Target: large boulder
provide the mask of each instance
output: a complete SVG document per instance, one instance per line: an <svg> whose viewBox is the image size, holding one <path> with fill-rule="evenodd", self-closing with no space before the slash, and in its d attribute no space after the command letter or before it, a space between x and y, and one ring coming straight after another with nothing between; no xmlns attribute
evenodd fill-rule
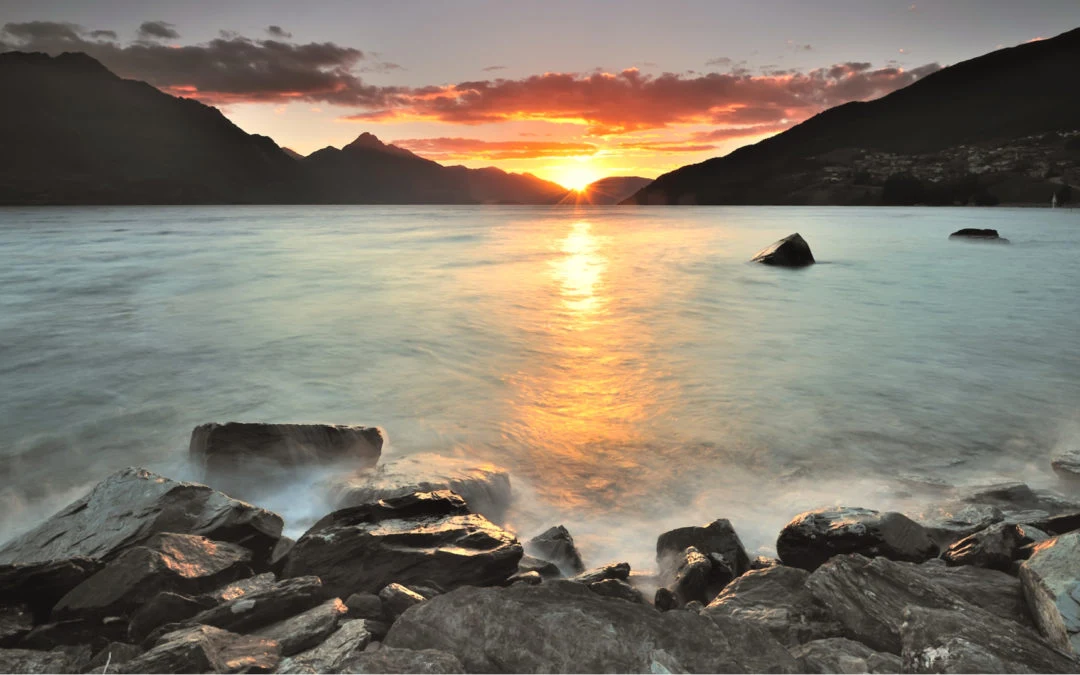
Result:
<svg viewBox="0 0 1080 675"><path fill-rule="evenodd" d="M385 499L403 497L413 493L449 490L461 496L467 503L471 511L485 516L498 524L502 522L510 505L512 496L510 478L507 470L488 463L467 461L431 453L407 456L384 461L376 466L339 478L329 479L327 487L334 508L339 509L373 503Z"/></svg>
<svg viewBox="0 0 1080 675"><path fill-rule="evenodd" d="M280 661L280 647L276 642L253 636L243 636L210 626L194 626L177 630L163 636L154 647L142 655L122 664L109 672L128 673L268 673L275 670Z"/></svg>
<svg viewBox="0 0 1080 675"><path fill-rule="evenodd" d="M342 672L348 658L362 652L372 642L372 634L368 627L368 622L363 620L350 620L343 622L337 630L318 645L292 657L284 659L278 669L278 673L301 673L306 674Z"/></svg>
<svg viewBox="0 0 1080 675"><path fill-rule="evenodd" d="M997 230L991 229L965 228L956 231L949 235L950 239L972 240L983 241L994 241L1002 243L1008 243L1008 239L1001 238Z"/></svg>
<svg viewBox="0 0 1080 675"><path fill-rule="evenodd" d="M957 608L934 608L911 606L906 609L901 627L903 673L1080 673L1080 663L1056 649L1034 631L973 607Z"/></svg>
<svg viewBox="0 0 1080 675"><path fill-rule="evenodd" d="M1027 557L1031 553L1031 544L1048 538L1045 534L1030 526L1002 522L990 526L954 543L942 554L942 558L950 565L967 565L1010 572L1016 561Z"/></svg>
<svg viewBox="0 0 1080 675"><path fill-rule="evenodd" d="M524 550L530 555L545 561L555 564L563 575L568 576L579 574L585 571L585 567L572 536L564 526L560 525L550 528L542 533L524 542Z"/></svg>
<svg viewBox="0 0 1080 675"><path fill-rule="evenodd" d="M820 674L847 673L901 673L901 659L897 655L875 651L858 642L840 637L815 640L791 649L791 653L799 661L802 672Z"/></svg>
<svg viewBox="0 0 1080 675"><path fill-rule="evenodd" d="M50 561L29 563L11 563L0 566L0 596L6 604L26 604L33 613L36 622L40 623L47 620L56 602L74 588L95 574L104 565L100 561L80 557Z"/></svg>
<svg viewBox="0 0 1080 675"><path fill-rule="evenodd" d="M201 535L210 539L238 544L252 551L254 562L268 561L272 548L281 535L283 521L278 515L234 499L203 485L175 481L139 468L128 468L111 475L92 489L88 494L60 511L40 525L0 547L0 565L16 563L41 563L77 557L110 561L125 549L141 544L157 533L166 532Z"/></svg>
<svg viewBox="0 0 1080 675"><path fill-rule="evenodd" d="M902 514L894 512L881 512L861 508L841 507L836 509L825 509L807 512L795 517L780 533L776 545L778 556L783 564L812 571L832 557L841 554L856 553L870 557L881 556L894 560L920 562L936 556L939 548L923 527Z"/></svg>
<svg viewBox="0 0 1080 675"><path fill-rule="evenodd" d="M1037 627L1052 645L1064 651L1075 654L1080 653L1080 532L1072 532L1037 544L1031 557L1022 564L1019 572L1024 593Z"/></svg>
<svg viewBox="0 0 1080 675"><path fill-rule="evenodd" d="M815 263L814 257L808 244L797 232L771 244L754 255L750 261L774 266L793 267L803 267Z"/></svg>
<svg viewBox="0 0 1080 675"><path fill-rule="evenodd" d="M377 592L394 581L406 585L433 583L445 589L465 585L489 585L502 583L517 571L517 565L522 556L522 547L513 535L479 515L470 514L461 497L447 491L418 493L334 512L317 523L301 537L287 556L283 577L314 575L321 577L330 595L345 597L357 592Z"/></svg>
<svg viewBox="0 0 1080 675"><path fill-rule="evenodd" d="M411 608L393 624L384 642L389 647L415 649L434 648L457 656L468 672L795 672L797 665L787 651L764 630L730 617L709 618L689 611L660 612L646 605L608 600L573 582L554 580L535 586L517 585L506 588L460 588Z"/></svg>
<svg viewBox="0 0 1080 675"><path fill-rule="evenodd" d="M278 642L283 656L290 656L315 647L338 629L339 624L345 617L348 609L340 599L334 598L306 611L258 630L254 635Z"/></svg>
<svg viewBox="0 0 1080 675"><path fill-rule="evenodd" d="M189 453L194 461L205 466L207 473L244 471L264 463L284 467L315 465L343 461L354 462L373 467L379 459L384 440L381 430L375 427L318 424L278 424L229 422L224 424L212 423L200 425L193 430L189 445Z"/></svg>
<svg viewBox="0 0 1080 675"><path fill-rule="evenodd" d="M750 571L734 580L703 610L709 616L724 615L754 623L767 630L780 642L789 647L797 644L842 635L842 628L817 601L806 587L806 581L810 574L804 570L780 565Z"/></svg>
<svg viewBox="0 0 1080 675"><path fill-rule="evenodd" d="M749 569L750 563L749 558L741 541L728 519L718 519L706 525L685 527L671 530L660 535L657 540L656 547L657 560L662 568L670 566L670 559L679 557L688 547L693 547L706 556L713 553L721 555L728 561L735 576L739 576Z"/></svg>
<svg viewBox="0 0 1080 675"><path fill-rule="evenodd" d="M343 672L358 674L379 674L386 673L397 674L448 674L465 672L464 666L458 658L449 653L434 649L400 649L383 646L378 649L354 654L345 660Z"/></svg>

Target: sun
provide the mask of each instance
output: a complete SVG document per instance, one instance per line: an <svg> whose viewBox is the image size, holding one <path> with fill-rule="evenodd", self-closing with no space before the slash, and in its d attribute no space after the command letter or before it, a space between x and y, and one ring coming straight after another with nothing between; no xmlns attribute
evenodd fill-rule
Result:
<svg viewBox="0 0 1080 675"><path fill-rule="evenodd" d="M557 182L561 185L569 189L581 193L593 182L601 177L593 168L581 165L572 165L558 169L555 173Z"/></svg>

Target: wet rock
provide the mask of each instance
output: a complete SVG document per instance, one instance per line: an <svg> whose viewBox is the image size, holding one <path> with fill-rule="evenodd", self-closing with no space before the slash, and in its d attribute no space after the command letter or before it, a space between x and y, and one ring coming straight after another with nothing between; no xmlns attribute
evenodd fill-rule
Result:
<svg viewBox="0 0 1080 675"><path fill-rule="evenodd" d="M799 661L802 672L826 674L841 673L901 673L901 659L897 655L875 651L858 642L840 637L815 640L791 649L792 655Z"/></svg>
<svg viewBox="0 0 1080 675"><path fill-rule="evenodd" d="M640 591L625 581L614 579L606 579L588 585L589 589L595 593L602 596L621 599L631 602L644 604L644 599Z"/></svg>
<svg viewBox="0 0 1080 675"><path fill-rule="evenodd" d="M941 557L950 565L968 565L1010 572L1015 561L1023 558L1030 553L1030 547L1042 533L1036 533L1035 537L1028 535L1026 526L1006 523L996 523L953 544Z"/></svg>
<svg viewBox="0 0 1080 675"><path fill-rule="evenodd" d="M140 607L131 615L128 627L128 636L133 642L141 644L157 629L163 625L182 622L211 607L216 603L203 599L198 599L171 592L162 592Z"/></svg>
<svg viewBox="0 0 1080 675"><path fill-rule="evenodd" d="M797 232L771 244L754 255L750 261L773 266L794 267L801 267L813 264L815 260L808 244Z"/></svg>
<svg viewBox="0 0 1080 675"><path fill-rule="evenodd" d="M257 636L278 642L280 646L282 656L290 656L315 647L338 629L339 624L346 615L347 607L340 599L334 598L311 609L262 629L254 633Z"/></svg>
<svg viewBox="0 0 1080 675"><path fill-rule="evenodd" d="M425 601L425 597L400 584L392 583L382 589L378 596L381 601L385 615L392 621L396 619L409 608Z"/></svg>
<svg viewBox="0 0 1080 675"><path fill-rule="evenodd" d="M356 593L349 596L345 603L348 609L348 616L352 619L361 619L380 620L383 615L383 608L382 601L379 596L371 593Z"/></svg>
<svg viewBox="0 0 1080 675"><path fill-rule="evenodd" d="M943 505L923 523L928 533L941 548L946 548L953 543L984 529L989 526L1004 520L1004 514L1000 508L992 505L958 504Z"/></svg>
<svg viewBox="0 0 1080 675"><path fill-rule="evenodd" d="M1065 452L1053 458L1051 462L1051 467L1056 474L1063 479L1073 482L1080 481L1080 449Z"/></svg>
<svg viewBox="0 0 1080 675"><path fill-rule="evenodd" d="M268 673L274 671L280 661L280 647L276 642L257 637L240 635L211 626L199 625L178 630L163 636L154 647L140 656L117 666L115 673Z"/></svg>
<svg viewBox="0 0 1080 675"><path fill-rule="evenodd" d="M467 503L471 512L480 514L497 523L502 523L512 498L510 475L505 469L488 463L474 462L433 454L421 454L387 460L376 466L345 477L332 479L327 486L331 500L337 509L373 503L383 499L400 498L414 493L448 490L461 496Z"/></svg>
<svg viewBox="0 0 1080 675"><path fill-rule="evenodd" d="M1008 240L999 236L997 230L990 229L964 228L949 235L949 239L959 239L989 241L995 241L1001 243L1008 243Z"/></svg>
<svg viewBox="0 0 1080 675"><path fill-rule="evenodd" d="M281 533L283 520L275 514L230 498L203 485L177 482L142 469L130 468L115 473L94 487L89 494L71 504L37 527L0 547L0 564L47 562L76 556L109 561L125 549L142 544L155 534L165 532L200 535L214 540L238 544L252 551L254 561L267 560Z"/></svg>
<svg viewBox="0 0 1080 675"><path fill-rule="evenodd" d="M707 598L706 594L712 569L709 559L692 546L684 551L679 561L671 588L674 593L679 604L684 605L692 601L705 602L712 598Z"/></svg>
<svg viewBox="0 0 1080 675"><path fill-rule="evenodd" d="M538 573L545 579L562 577L562 573L558 566L553 563L530 556L526 554L522 558L518 564L518 573L526 573L534 571Z"/></svg>
<svg viewBox="0 0 1080 675"><path fill-rule="evenodd" d="M787 646L842 635L842 627L831 618L806 587L809 573L801 569L783 566L774 566L763 569L750 571L734 580L706 607L705 612L709 616L720 615L729 616L753 623L769 631L778 641Z"/></svg>
<svg viewBox="0 0 1080 675"><path fill-rule="evenodd" d="M87 558L72 558L36 563L19 563L0 565L0 596L6 604L26 604L34 615L35 621L39 623L47 620L55 603L74 588L93 575L102 567L103 563Z"/></svg>
<svg viewBox="0 0 1080 675"><path fill-rule="evenodd" d="M656 546L657 560L663 568L666 559L680 555L689 547L693 547L703 554L717 553L721 555L730 563L735 576L739 576L749 569L750 562L742 543L728 519L718 519L704 526L695 526L678 528L664 533L658 537Z"/></svg>
<svg viewBox="0 0 1080 675"><path fill-rule="evenodd" d="M23 604L17 604L0 607L0 647L16 643L22 637L29 633L34 625L33 615L29 607Z"/></svg>
<svg viewBox="0 0 1080 675"><path fill-rule="evenodd" d="M659 611L668 611L677 609L679 605L678 600L673 592L665 587L661 587L656 590L654 597L653 606Z"/></svg>
<svg viewBox="0 0 1080 675"><path fill-rule="evenodd" d="M384 642L385 647L414 649L433 648L456 655L467 672L665 672L752 672L792 672L798 667L786 650L761 629L729 617L708 618L691 612L659 612L644 604L612 601L596 595L581 584L556 579L537 586L518 585L506 588L460 588L410 609L394 623Z"/></svg>
<svg viewBox="0 0 1080 675"><path fill-rule="evenodd" d="M1080 653L1080 532L1074 532L1053 538L1036 545L1030 558L1021 565L1019 574L1025 597L1036 625L1049 642L1059 649L1072 654Z"/></svg>
<svg viewBox="0 0 1080 675"><path fill-rule="evenodd" d="M920 562L935 556L939 549L924 528L902 514L894 512L882 513L867 509L843 507L807 512L796 517L781 531L776 544L778 555L783 564L812 571L836 554L857 553L871 557L880 556L895 560Z"/></svg>
<svg viewBox="0 0 1080 675"><path fill-rule="evenodd" d="M1075 673L1080 664L1054 648L1034 631L975 608L948 609L913 606L906 610L902 627L902 672L913 673Z"/></svg>
<svg viewBox="0 0 1080 675"><path fill-rule="evenodd" d="M7 673L45 674L52 673L78 673L82 672L80 665L74 662L69 654L63 650L44 651L24 649L0 649L0 672Z"/></svg>
<svg viewBox="0 0 1080 675"><path fill-rule="evenodd" d="M95 654L93 656L88 664L88 670L92 669L103 668L108 664L111 671L114 666L118 666L140 656L144 653L143 649L136 645L123 642L111 642Z"/></svg>
<svg viewBox="0 0 1080 675"><path fill-rule="evenodd" d="M277 672L303 674L349 672L346 668L347 659L356 654L362 653L372 640L372 634L368 629L367 622L363 620L349 620L342 623L339 628L319 645L292 657L284 659Z"/></svg>
<svg viewBox="0 0 1080 675"><path fill-rule="evenodd" d="M326 599L327 593L318 577L308 576L283 580L264 590L257 590L225 602L217 606L199 613L190 619L190 623L216 627L235 632L249 632L286 619L319 605Z"/></svg>
<svg viewBox="0 0 1080 675"><path fill-rule="evenodd" d="M521 583L535 585L543 582L543 578L537 571L530 571L528 572L519 572L511 576L508 580L508 584Z"/></svg>
<svg viewBox="0 0 1080 675"><path fill-rule="evenodd" d="M58 617L126 615L163 591L192 594L205 591L250 573L251 551L238 545L214 541L198 536L162 532L153 536L142 545L130 548L59 600L52 613Z"/></svg>
<svg viewBox="0 0 1080 675"><path fill-rule="evenodd" d="M564 575L571 576L585 572L585 567L581 557L575 545L573 538L563 525L553 527L525 542L524 548L527 553L540 559L554 563Z"/></svg>
<svg viewBox="0 0 1080 675"><path fill-rule="evenodd" d="M449 492L420 493L335 512L317 523L301 537L286 559L283 576L315 575L321 577L330 594L340 596L358 592L376 592L390 583L435 583L448 589L462 585L489 585L502 583L516 571L523 549L514 536L481 516L467 513L463 500Z"/></svg>
<svg viewBox="0 0 1080 675"><path fill-rule="evenodd" d="M264 573L251 577L235 581L203 595L200 599L215 605L237 599L256 592L269 590L274 587L277 582L274 573Z"/></svg>
<svg viewBox="0 0 1080 675"><path fill-rule="evenodd" d="M461 673L466 671L458 658L449 653L433 649L399 649L383 646L377 649L356 654L347 659L344 665L346 673L423 673L428 674Z"/></svg>
<svg viewBox="0 0 1080 675"><path fill-rule="evenodd" d="M229 422L224 424L211 423L198 426L193 430L189 445L190 458L206 467L207 473L250 471L253 464L267 463L283 467L293 467L344 461L358 462L373 467L380 457L384 437L380 429L371 427L315 424L278 424Z"/></svg>
<svg viewBox="0 0 1080 675"><path fill-rule="evenodd" d="M620 562L618 563L610 563L601 567L593 568L574 576L571 581L587 585L601 581L605 579L616 579L625 581L629 579L631 568L628 562Z"/></svg>

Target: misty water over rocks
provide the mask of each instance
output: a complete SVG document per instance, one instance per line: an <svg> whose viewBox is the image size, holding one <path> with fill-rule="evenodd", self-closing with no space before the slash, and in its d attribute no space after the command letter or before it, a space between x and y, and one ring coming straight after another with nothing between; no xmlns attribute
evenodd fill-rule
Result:
<svg viewBox="0 0 1080 675"><path fill-rule="evenodd" d="M656 535L673 527L728 517L752 552L770 552L779 529L797 512L838 503L917 514L935 501L926 479L969 485L1018 478L1036 487L1058 487L1048 460L1080 443L1080 212L1032 209L350 207L0 208L0 541L33 525L120 467L141 465L180 480L200 477L186 459L191 428L210 421L322 422L379 425L389 434L382 459L425 452L507 467L516 498L508 523L524 538L563 522L591 564L626 558L638 569L652 567ZM335 476L333 468L293 475L288 489L269 486L251 500L283 515L293 536L330 510L317 486ZM797 230L810 244L819 264L800 271L748 264L753 252ZM1010 245L948 241L948 234L964 227L996 228Z"/></svg>

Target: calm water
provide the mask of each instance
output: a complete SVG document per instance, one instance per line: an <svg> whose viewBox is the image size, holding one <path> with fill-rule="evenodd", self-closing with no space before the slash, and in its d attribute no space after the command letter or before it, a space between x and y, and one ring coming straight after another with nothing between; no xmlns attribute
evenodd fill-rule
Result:
<svg viewBox="0 0 1080 675"><path fill-rule="evenodd" d="M211 420L320 421L382 425L392 438L386 454L434 451L494 461L511 469L520 502L512 522L524 536L545 524L565 521L595 559L617 555L643 561L661 528L729 516L751 547L768 547L780 526L798 511L841 501L877 508L893 503L897 474L922 473L961 483L1011 476L1050 485L1046 459L1057 448L1080 445L1080 212L1021 209L359 207L147 208L0 209L0 539L26 526L115 469L138 464L182 477L190 428ZM805 236L822 264L798 272L747 264L756 250L795 230ZM949 242L946 235L959 227L994 227L1012 240L1010 246ZM298 491L272 503L290 517L317 508L311 495Z"/></svg>

